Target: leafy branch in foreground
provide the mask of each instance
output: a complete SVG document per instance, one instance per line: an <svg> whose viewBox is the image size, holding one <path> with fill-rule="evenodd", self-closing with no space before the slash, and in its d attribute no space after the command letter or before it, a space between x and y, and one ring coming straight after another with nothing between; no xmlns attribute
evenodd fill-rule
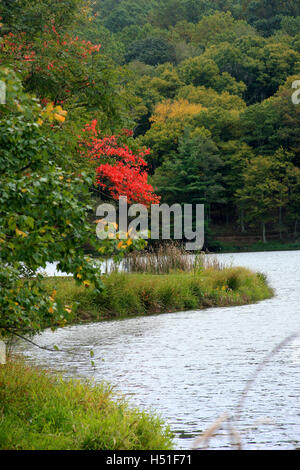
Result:
<svg viewBox="0 0 300 470"><path fill-rule="evenodd" d="M42 284L42 275L38 272L49 262L58 262L58 269L73 276L78 283L100 291L103 285L97 269L92 261L85 254L84 247L88 244L99 251L104 255L118 252L118 240L96 242L95 229L88 221L87 215L91 210L89 189L93 181L84 174L68 174L56 165L56 155L63 153L62 149L54 143L44 130L41 107L36 99L24 92L20 81L11 69L1 69L0 79L5 82L7 91L7 104L0 107L0 171L1 175L0 188L0 336L6 336L13 333L28 334L39 332L46 326L65 326L72 312L72 306L64 305L56 300L55 288L49 296Z"/></svg>

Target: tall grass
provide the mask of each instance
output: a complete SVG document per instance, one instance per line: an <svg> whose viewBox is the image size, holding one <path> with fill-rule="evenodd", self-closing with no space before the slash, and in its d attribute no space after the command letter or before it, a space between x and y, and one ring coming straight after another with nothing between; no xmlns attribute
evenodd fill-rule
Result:
<svg viewBox="0 0 300 470"><path fill-rule="evenodd" d="M174 244L169 244L165 245L160 245L158 249L146 253L134 252L125 257L124 266L125 271L133 273L163 274L167 274L174 271L180 271L191 272L195 266L195 260L191 257L187 256L186 252L181 247Z"/></svg>
<svg viewBox="0 0 300 470"><path fill-rule="evenodd" d="M208 267L213 267L216 269L223 269L216 257L207 256L203 253L199 253L194 255L188 254L183 247L174 243L170 243L168 244L161 245L155 250L153 249L145 253L138 252L134 252L128 255L123 262L122 267L126 272L135 273L162 274L167 274L178 271L191 272L196 272ZM115 265L113 270L118 272L118 266Z"/></svg>
<svg viewBox="0 0 300 470"><path fill-rule="evenodd" d="M10 362L4 366L0 366L0 450L120 450L168 450L172 448L172 436L169 430L158 417L130 408L125 400L114 395L110 386L106 385L96 385L73 380L65 381L60 377L35 368L30 367L21 362Z"/></svg>
<svg viewBox="0 0 300 470"><path fill-rule="evenodd" d="M55 288L57 292L57 299L69 305L77 306L76 312L71 322L94 321L115 318L190 310L199 310L203 308L242 305L272 297L273 292L267 283L265 278L244 268L232 268L216 269L216 267L209 267L196 272L175 272L168 274L113 273L103 277L105 288L102 293L96 295L93 291L85 288L79 287L70 279L48 279L49 290Z"/></svg>

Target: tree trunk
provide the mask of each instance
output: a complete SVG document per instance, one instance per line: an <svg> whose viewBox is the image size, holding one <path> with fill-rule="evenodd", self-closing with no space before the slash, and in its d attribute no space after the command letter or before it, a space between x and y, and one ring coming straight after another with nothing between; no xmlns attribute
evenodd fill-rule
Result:
<svg viewBox="0 0 300 470"><path fill-rule="evenodd" d="M244 223L244 209L241 209L240 214L241 231L243 233L247 232L246 231L246 229Z"/></svg>
<svg viewBox="0 0 300 470"><path fill-rule="evenodd" d="M296 240L298 233L298 219L296 219L294 227L294 236Z"/></svg>
<svg viewBox="0 0 300 470"><path fill-rule="evenodd" d="M209 227L211 219L211 214L210 210L211 208L210 204L207 204L207 211L206 209L207 221Z"/></svg>
<svg viewBox="0 0 300 470"><path fill-rule="evenodd" d="M280 205L279 210L279 232L280 240L282 240L282 208Z"/></svg>
<svg viewBox="0 0 300 470"><path fill-rule="evenodd" d="M262 231L263 237L263 243L267 243L266 234L266 226L264 222L262 223L262 227L263 233Z"/></svg>

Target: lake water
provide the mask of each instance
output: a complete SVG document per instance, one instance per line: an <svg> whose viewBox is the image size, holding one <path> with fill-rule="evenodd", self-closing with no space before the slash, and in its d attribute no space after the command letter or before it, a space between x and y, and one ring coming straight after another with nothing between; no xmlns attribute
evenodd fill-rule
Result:
<svg viewBox="0 0 300 470"><path fill-rule="evenodd" d="M35 339L39 344L50 346L55 345L69 351L49 353L26 344L19 345L19 350L32 362L61 371L69 377L93 378L97 381L108 381L119 391L127 396L132 404L150 411L154 411L164 418L176 435L176 449L191 449L196 437L224 413L234 414L243 389L257 366L274 347L288 336L300 330L300 251L281 252L225 254L216 255L223 263L242 266L265 273L277 296L272 299L248 306L228 308L218 308L144 317L64 328L54 333L47 331ZM244 449L292 449L299 447L300 423L299 393L300 363L300 340L295 340L279 351L263 369L247 395L238 424L238 429L242 436ZM212 449L230 449L230 442L225 426L210 443ZM93 368L89 353L92 348L95 355Z"/></svg>

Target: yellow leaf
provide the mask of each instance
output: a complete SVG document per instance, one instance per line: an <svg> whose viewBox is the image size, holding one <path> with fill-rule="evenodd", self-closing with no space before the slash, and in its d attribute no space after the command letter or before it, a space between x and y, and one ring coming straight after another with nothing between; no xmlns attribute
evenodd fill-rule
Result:
<svg viewBox="0 0 300 470"><path fill-rule="evenodd" d="M51 123L54 119L56 120L63 123L65 120L67 115L67 111L63 110L61 106L56 106L54 109L54 105L53 103L49 103L43 111L41 116L45 116ZM37 123L41 125L43 122L40 118Z"/></svg>
<svg viewBox="0 0 300 470"><path fill-rule="evenodd" d="M55 109L55 112L56 110L57 114L63 115L61 116L67 116L68 112L67 114L67 111L63 110L61 106L57 106Z"/></svg>
<svg viewBox="0 0 300 470"><path fill-rule="evenodd" d="M65 117L59 114L55 113L54 116L54 118L58 121L63 123L64 121L65 123Z"/></svg>
<svg viewBox="0 0 300 470"><path fill-rule="evenodd" d="M17 228L15 230L17 236L20 236L24 238L28 236L27 234Z"/></svg>
<svg viewBox="0 0 300 470"><path fill-rule="evenodd" d="M45 111L46 113L50 113L54 110L54 106L53 103L50 103L46 106Z"/></svg>

